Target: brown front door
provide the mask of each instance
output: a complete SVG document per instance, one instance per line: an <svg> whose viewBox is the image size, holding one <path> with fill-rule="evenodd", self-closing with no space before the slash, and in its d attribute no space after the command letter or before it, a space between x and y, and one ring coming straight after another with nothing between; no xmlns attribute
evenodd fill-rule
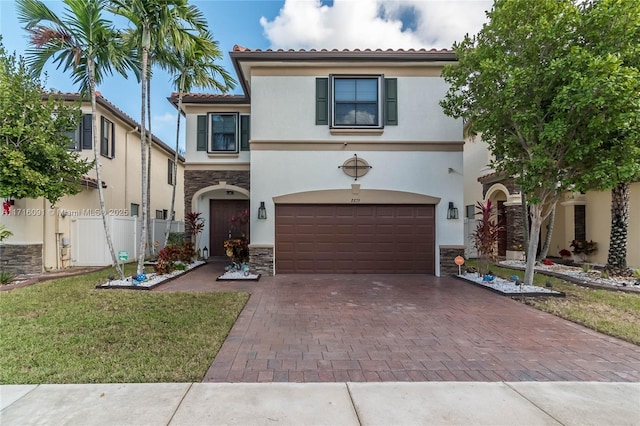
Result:
<svg viewBox="0 0 640 426"><path fill-rule="evenodd" d="M435 207L431 205L276 205L276 273L435 273Z"/></svg>
<svg viewBox="0 0 640 426"><path fill-rule="evenodd" d="M497 215L499 228L498 235L498 256L506 256L507 244L507 225L506 210L504 205L505 201L498 201Z"/></svg>
<svg viewBox="0 0 640 426"><path fill-rule="evenodd" d="M210 245L209 250L210 256L226 256L224 248L224 241L229 238L229 233L232 232L231 221L232 216L236 215L245 209L249 208L249 200L210 200ZM246 237L249 238L248 229Z"/></svg>

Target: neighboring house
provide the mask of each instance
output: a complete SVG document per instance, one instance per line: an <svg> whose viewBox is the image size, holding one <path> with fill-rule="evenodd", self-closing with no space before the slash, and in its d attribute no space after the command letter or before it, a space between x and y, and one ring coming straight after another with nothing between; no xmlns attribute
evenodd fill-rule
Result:
<svg viewBox="0 0 640 426"><path fill-rule="evenodd" d="M229 219L244 209L249 209L250 261L253 270L264 274L289 273L423 273L439 275L458 271L452 259L464 252L463 217L448 219L448 207L463 207L463 155L462 122L445 116L439 104L448 87L441 75L443 65L455 63L454 51L418 50L288 50L250 50L236 45L230 55L243 89L244 95L185 94L182 109L186 117L185 211L201 212L206 220L199 247L207 247L212 256L224 256L223 241L236 233ZM168 100L177 106L177 93Z"/></svg>
<svg viewBox="0 0 640 426"><path fill-rule="evenodd" d="M468 254L474 254L473 246L468 234L476 228L472 205L490 199L496 207L497 220L502 226L497 245L498 255L510 259L520 259L523 255L523 217L522 202L520 190L511 179L506 179L497 174L489 167L491 155L485 142L480 137L466 142L464 155L465 167L465 216ZM560 257L559 252L564 249L572 251L571 242L575 240L596 242L598 247L597 252L588 256L587 261L599 264L606 264L608 255L611 224L611 191L589 191L585 194L575 193L567 193L557 205L551 243L548 256ZM640 211L640 181L630 185L630 218L628 231L627 262L629 266L640 267L640 215L633 213ZM543 224L541 232L541 245L545 241L548 221Z"/></svg>
<svg viewBox="0 0 640 426"><path fill-rule="evenodd" d="M9 270L16 273L34 273L73 266L104 266L112 263L106 244L100 209L95 169L91 169L79 184L83 190L76 195L63 197L53 206L43 198L14 200L10 215L0 215L0 220L13 234L0 248L1 259ZM98 138L104 199L116 251L127 250L130 261L134 256L137 229L141 228L133 216L141 216L141 150L139 124L99 94L97 100L97 131L102 135ZM150 209L152 218L167 219L171 201L173 173L174 150L157 138L153 137L152 149ZM94 160L91 127L91 101L83 101L81 108L83 115L81 126L71 135L73 142L69 149L77 150L83 158ZM178 181L175 204L175 221L182 221L184 202L183 190L184 158L179 156L177 172ZM70 103L80 101L80 94L59 94ZM164 222L158 221L155 235L164 234Z"/></svg>

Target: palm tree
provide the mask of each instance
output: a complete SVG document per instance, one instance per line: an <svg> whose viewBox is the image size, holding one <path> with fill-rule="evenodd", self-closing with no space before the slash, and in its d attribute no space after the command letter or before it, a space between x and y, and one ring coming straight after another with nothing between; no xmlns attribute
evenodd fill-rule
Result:
<svg viewBox="0 0 640 426"><path fill-rule="evenodd" d="M184 93L192 91L192 87L211 88L224 93L235 87L236 82L226 70L214 62L222 57L217 41L213 41L213 36L207 31L198 37L194 37L189 44L173 51L173 61L167 61L168 69L174 72L174 84L177 88L178 94L176 136L174 152L172 194L169 218L165 234L164 246L167 245L175 208L175 198L177 182L177 170L182 102ZM222 82L216 79L217 74L222 78Z"/></svg>
<svg viewBox="0 0 640 426"><path fill-rule="evenodd" d="M139 253L137 269L138 273L143 272L144 259L148 241L148 223L149 217L148 188L148 174L147 153L149 149L150 139L146 134L146 115L147 91L148 87L147 80L150 76L150 55L157 49L168 44L176 46L176 49L184 45L184 40L193 32L197 33L206 30L206 21L200 11L194 6L187 5L187 0L112 0L112 6L111 11L127 19L134 27L128 34L130 45L141 53L141 137L142 229L139 246L143 249Z"/></svg>
<svg viewBox="0 0 640 426"><path fill-rule="evenodd" d="M103 192L101 182L101 166L98 153L96 101L96 84L100 83L105 75L112 74L114 70L124 76L135 67L135 61L126 55L121 39L110 21L103 19L102 14L106 6L106 0L63 0L67 7L63 20L57 16L40 0L17 0L17 13L19 21L24 24L29 34L29 44L34 47L27 51L28 61L33 73L38 76L42 73L45 64L50 60L72 74L73 82L81 85L81 93L90 95L92 110L92 137L98 192L102 219L108 248L120 279L125 278L116 256L108 225Z"/></svg>

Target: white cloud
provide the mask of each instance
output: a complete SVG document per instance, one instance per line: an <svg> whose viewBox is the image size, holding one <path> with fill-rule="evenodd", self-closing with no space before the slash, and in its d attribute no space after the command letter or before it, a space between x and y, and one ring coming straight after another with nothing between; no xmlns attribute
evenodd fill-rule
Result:
<svg viewBox="0 0 640 426"><path fill-rule="evenodd" d="M491 9L491 0L335 0L332 6L323 5L319 0L286 0L277 17L270 21L263 16L260 21L271 48L296 49L326 48L331 49L351 49L380 48L384 49L433 48L451 48L455 41L460 41L467 33L476 34L486 20L485 11Z"/></svg>

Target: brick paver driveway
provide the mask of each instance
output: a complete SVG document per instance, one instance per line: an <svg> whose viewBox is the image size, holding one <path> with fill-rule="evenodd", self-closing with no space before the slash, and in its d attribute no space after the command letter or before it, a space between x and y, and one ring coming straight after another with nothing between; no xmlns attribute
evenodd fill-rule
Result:
<svg viewBox="0 0 640 426"><path fill-rule="evenodd" d="M382 381L640 381L640 347L596 332L537 310L511 299L450 277L440 278L424 275L280 275L275 277L264 277L257 283L237 283L240 288L252 288L252 296L206 375L204 382L315 382ZM205 276L194 271L165 290L174 290L196 285ZM214 276L207 279L209 288L215 287ZM224 290L236 284L223 283Z"/></svg>

